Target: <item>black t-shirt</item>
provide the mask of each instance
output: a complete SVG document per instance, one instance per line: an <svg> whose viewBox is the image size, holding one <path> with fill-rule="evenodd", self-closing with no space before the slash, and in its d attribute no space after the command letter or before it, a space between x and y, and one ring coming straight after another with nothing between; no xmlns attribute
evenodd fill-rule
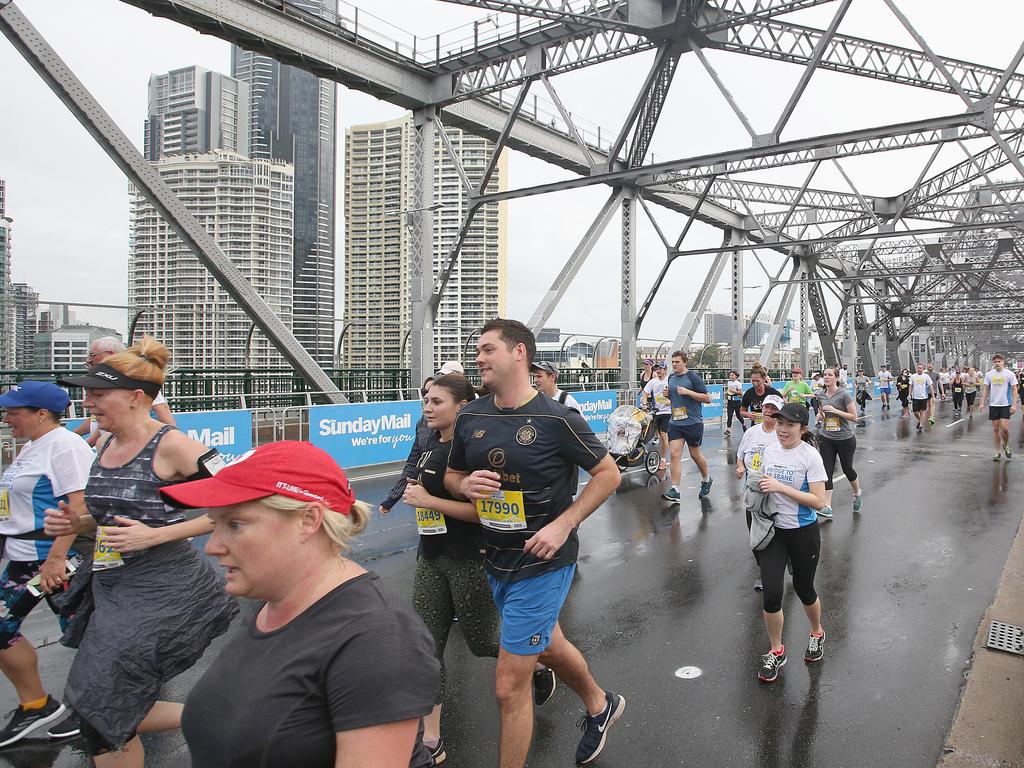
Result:
<svg viewBox="0 0 1024 768"><path fill-rule="evenodd" d="M439 667L434 643L419 617L371 571L345 582L279 630L261 633L253 622L236 632L188 696L182 718L182 727L194 768L333 768L336 763L336 733L421 717L431 712L439 686ZM422 724L409 765L413 768L431 766L431 758L422 744Z"/></svg>
<svg viewBox="0 0 1024 768"><path fill-rule="evenodd" d="M595 436L581 415L546 396L535 396L516 409L498 408L491 394L472 402L462 409L456 422L449 463L451 469L468 473L478 470L491 470L500 474L505 499L489 506L478 502L478 509L490 509L496 516L507 515L516 507L518 493L522 495L521 520L525 519L526 527L499 530L482 523L481 529L486 548L485 563L488 573L498 580L510 582L533 577L575 563L578 552L578 537L574 530L553 560L544 560L523 552L524 545L536 532L555 519L572 504L577 479L576 466L591 471L607 454L606 448Z"/></svg>
<svg viewBox="0 0 1024 768"><path fill-rule="evenodd" d="M757 394L754 387L747 389L744 393L741 402L741 409L751 413L760 414L762 410L762 405L764 398L770 395L782 396L780 392L771 386L766 386L762 395Z"/></svg>
<svg viewBox="0 0 1024 768"><path fill-rule="evenodd" d="M419 556L431 559L441 556L481 559L484 544L480 525L445 516L444 521L445 533L427 535L423 533L423 528L419 526ZM419 473L418 478L420 483L430 495L451 500L451 495L443 484L452 442L445 443L441 441L437 432L433 432L418 463Z"/></svg>

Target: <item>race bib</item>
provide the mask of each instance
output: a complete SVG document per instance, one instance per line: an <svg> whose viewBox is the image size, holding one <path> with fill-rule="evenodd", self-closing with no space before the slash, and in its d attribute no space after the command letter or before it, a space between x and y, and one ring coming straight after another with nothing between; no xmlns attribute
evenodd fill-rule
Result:
<svg viewBox="0 0 1024 768"><path fill-rule="evenodd" d="M760 424L764 422L764 417L763 413L759 412L755 412L753 415L753 423Z"/></svg>
<svg viewBox="0 0 1024 768"><path fill-rule="evenodd" d="M495 491L488 499L480 499L476 501L476 508L482 525L493 530L521 530L527 527L522 491Z"/></svg>
<svg viewBox="0 0 1024 768"><path fill-rule="evenodd" d="M444 515L436 510L418 507L415 509L417 529L420 535L438 535L447 533L446 521Z"/></svg>
<svg viewBox="0 0 1024 768"><path fill-rule="evenodd" d="M751 459L751 471L760 471L762 466L762 458L759 452L753 455Z"/></svg>
<svg viewBox="0 0 1024 768"><path fill-rule="evenodd" d="M11 515L9 494L9 490L3 487L0 491L0 523L7 523L11 521Z"/></svg>
<svg viewBox="0 0 1024 768"><path fill-rule="evenodd" d="M838 416L827 416L825 419L825 431L830 432L836 432L841 431L842 427L841 420Z"/></svg>
<svg viewBox="0 0 1024 768"><path fill-rule="evenodd" d="M991 380L992 381L992 385L997 386L1002 386L1006 383L1006 379L1002 376L993 376Z"/></svg>
<svg viewBox="0 0 1024 768"><path fill-rule="evenodd" d="M111 547L104 527L97 527L92 570L98 571L122 567L124 563L122 555Z"/></svg>
<svg viewBox="0 0 1024 768"><path fill-rule="evenodd" d="M658 393L655 397L655 402L660 406L670 406L670 398L666 395L663 389L662 392Z"/></svg>
<svg viewBox="0 0 1024 768"><path fill-rule="evenodd" d="M678 406L672 408L672 420L679 421L687 419L687 410L685 406Z"/></svg>

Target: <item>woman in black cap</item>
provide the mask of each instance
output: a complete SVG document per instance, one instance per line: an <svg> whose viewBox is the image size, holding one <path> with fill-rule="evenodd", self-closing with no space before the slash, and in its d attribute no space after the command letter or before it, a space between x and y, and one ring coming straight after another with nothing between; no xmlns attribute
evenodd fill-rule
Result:
<svg viewBox="0 0 1024 768"><path fill-rule="evenodd" d="M48 535L61 536L85 530L97 530L96 548L76 575L71 591L84 595L65 641L78 649L68 677L64 696L81 719L81 730L96 766L143 766L144 754L138 733L179 728L182 705L156 700L162 685L196 663L212 639L224 632L238 611L237 603L224 593L223 580L187 539L210 533L213 525L206 515L187 521L183 511L165 505L158 491L169 484L209 476L224 464L215 451L150 417L152 401L162 385L169 351L148 335L138 345L111 357L82 376L65 379L61 383L85 388L85 404L108 437L102 439L84 493L89 515L80 515L62 502L57 510L47 510L45 529ZM92 576L88 586L83 585L83 576Z"/></svg>
<svg viewBox="0 0 1024 768"><path fill-rule="evenodd" d="M760 553L759 562L763 587L763 617L771 644L770 651L761 657L758 678L765 683L774 682L787 659L782 639L784 622L782 603L787 562L792 564L794 590L802 603L810 625L810 636L804 658L810 664L823 659L825 634L821 624L821 602L814 588L814 578L820 552L820 536L815 510L824 505L826 472L820 455L813 447L811 434L807 429L808 411L802 404L788 403L775 415L778 442L767 446L763 454L760 490L769 495L774 527L772 540Z"/></svg>

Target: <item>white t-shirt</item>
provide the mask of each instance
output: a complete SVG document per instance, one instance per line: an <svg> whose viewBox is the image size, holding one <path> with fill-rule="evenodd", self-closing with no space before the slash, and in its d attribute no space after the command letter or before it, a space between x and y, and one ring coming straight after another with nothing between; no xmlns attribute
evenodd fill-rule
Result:
<svg viewBox="0 0 1024 768"><path fill-rule="evenodd" d="M928 399L930 396L930 391L932 384L931 379L927 373L915 373L910 375L910 380L912 388L912 399Z"/></svg>
<svg viewBox="0 0 1024 768"><path fill-rule="evenodd" d="M950 380L950 375L948 371L940 371L939 378L940 382L944 385L948 384Z"/></svg>
<svg viewBox="0 0 1024 768"><path fill-rule="evenodd" d="M827 477L820 454L809 444L802 441L793 449L786 449L777 443L766 447L763 457L763 474L776 479L788 486L807 492L811 482L825 482ZM816 511L780 493L772 493L771 497L776 513L774 525L779 528L794 529L816 523Z"/></svg>
<svg viewBox="0 0 1024 768"><path fill-rule="evenodd" d="M888 383L893 379L893 375L888 371L882 371L878 374L878 378L881 386L888 386Z"/></svg>
<svg viewBox="0 0 1024 768"><path fill-rule="evenodd" d="M1006 367L1002 371L990 370L985 375L983 383L989 387L988 405L995 407L1004 407L1012 404L1012 389L1019 385L1016 375Z"/></svg>
<svg viewBox="0 0 1024 768"><path fill-rule="evenodd" d="M769 445L778 444L778 439L776 431L766 432L763 423L747 429L744 433L737 451L737 460L743 462L747 472L755 471L762 472L764 451Z"/></svg>
<svg viewBox="0 0 1024 768"><path fill-rule="evenodd" d="M561 390L556 388L555 392L551 399L557 401L561 401L562 395L565 394L564 405L570 409L574 410L578 413L582 413L579 403L570 394L565 393Z"/></svg>
<svg viewBox="0 0 1024 768"><path fill-rule="evenodd" d="M667 392L668 386L667 376L665 379L654 378L644 386L644 392L654 399L657 409L656 413L659 415L671 413L671 402Z"/></svg>
<svg viewBox="0 0 1024 768"><path fill-rule="evenodd" d="M738 400L742 398L743 392L743 384L739 379L728 381L726 385L727 396L731 399Z"/></svg>
<svg viewBox="0 0 1024 768"><path fill-rule="evenodd" d="M67 494L85 489L90 469L95 457L93 452L81 437L60 426L26 445L0 478L0 535L12 536L43 529L46 508L56 508L59 500L67 501ZM22 562L44 560L52 547L52 540L19 540L7 538L2 556L9 560Z"/></svg>

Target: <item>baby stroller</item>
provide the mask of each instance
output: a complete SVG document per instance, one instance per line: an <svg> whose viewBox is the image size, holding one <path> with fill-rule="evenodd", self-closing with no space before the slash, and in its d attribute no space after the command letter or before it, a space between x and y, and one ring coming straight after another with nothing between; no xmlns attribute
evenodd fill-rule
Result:
<svg viewBox="0 0 1024 768"><path fill-rule="evenodd" d="M658 434L652 413L628 404L617 408L608 418L608 426L605 438L606 447L620 469L643 465L648 473L652 475L658 472L662 457L659 451L649 446Z"/></svg>

